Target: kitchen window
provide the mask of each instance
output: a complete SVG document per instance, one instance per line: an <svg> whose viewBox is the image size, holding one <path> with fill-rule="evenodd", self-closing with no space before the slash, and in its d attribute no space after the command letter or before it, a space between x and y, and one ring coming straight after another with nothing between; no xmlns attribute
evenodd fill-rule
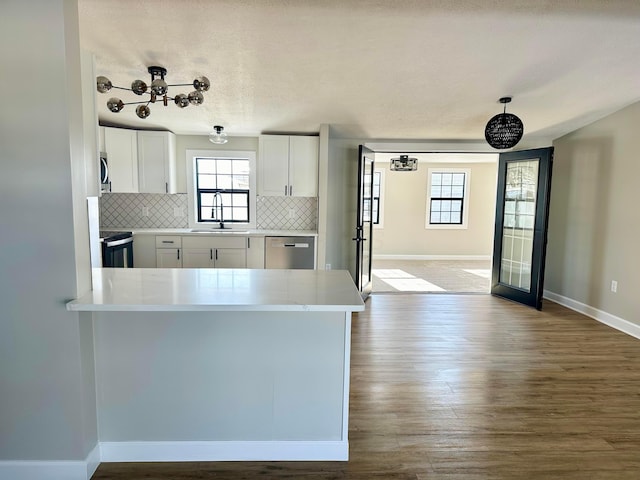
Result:
<svg viewBox="0 0 640 480"><path fill-rule="evenodd" d="M468 208L468 193L469 169L429 169L428 179L427 214L426 228L467 228Z"/></svg>
<svg viewBox="0 0 640 480"><path fill-rule="evenodd" d="M223 221L226 226L255 227L255 152L192 151L187 151L187 159L191 169L188 190L190 197L190 204L194 206L190 221L190 226L217 224Z"/></svg>
<svg viewBox="0 0 640 480"><path fill-rule="evenodd" d="M247 223L249 219L249 182L250 168L248 159L232 158L219 158L196 158L196 185L198 209L198 222L238 222Z"/></svg>

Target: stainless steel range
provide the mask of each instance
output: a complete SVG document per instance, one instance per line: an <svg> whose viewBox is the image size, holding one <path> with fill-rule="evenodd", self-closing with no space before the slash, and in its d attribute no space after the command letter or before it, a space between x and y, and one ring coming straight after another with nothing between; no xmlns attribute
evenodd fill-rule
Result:
<svg viewBox="0 0 640 480"><path fill-rule="evenodd" d="M116 231L100 231L99 235L101 244L102 256L102 266L106 268L133 268L133 236L132 232Z"/></svg>

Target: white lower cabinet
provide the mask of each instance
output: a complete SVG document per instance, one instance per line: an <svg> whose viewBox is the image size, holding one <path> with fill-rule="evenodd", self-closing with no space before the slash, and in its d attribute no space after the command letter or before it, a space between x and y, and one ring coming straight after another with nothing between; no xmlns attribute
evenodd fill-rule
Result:
<svg viewBox="0 0 640 480"><path fill-rule="evenodd" d="M247 268L256 269L264 269L265 265L264 253L265 249L265 238L262 236L258 237L247 237Z"/></svg>
<svg viewBox="0 0 640 480"><path fill-rule="evenodd" d="M181 256L181 249L177 248L168 248L164 249L156 249L156 262L157 268L183 268L183 262Z"/></svg>
<svg viewBox="0 0 640 480"><path fill-rule="evenodd" d="M184 255L182 266L185 268L247 268L247 260L246 237L187 237L182 238L182 243Z"/></svg>
<svg viewBox="0 0 640 480"><path fill-rule="evenodd" d="M167 236L155 236L156 250L156 264L157 268L180 268L183 266L182 251L182 237L173 235Z"/></svg>
<svg viewBox="0 0 640 480"><path fill-rule="evenodd" d="M214 256L215 260L215 268L247 268L246 253L245 247L242 248L216 248Z"/></svg>
<svg viewBox="0 0 640 480"><path fill-rule="evenodd" d="M213 261L213 251L209 248L187 248L184 253L182 265L185 268L211 268L214 266Z"/></svg>
<svg viewBox="0 0 640 480"><path fill-rule="evenodd" d="M143 234L135 234L133 246L134 264L134 268L155 268L157 260L156 259L155 235Z"/></svg>

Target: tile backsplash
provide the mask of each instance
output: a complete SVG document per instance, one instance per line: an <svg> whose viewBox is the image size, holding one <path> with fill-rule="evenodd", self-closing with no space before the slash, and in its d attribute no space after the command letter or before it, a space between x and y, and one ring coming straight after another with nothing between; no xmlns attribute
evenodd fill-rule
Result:
<svg viewBox="0 0 640 480"><path fill-rule="evenodd" d="M318 203L316 197L257 197L257 228L265 230L317 230L318 210Z"/></svg>
<svg viewBox="0 0 640 480"><path fill-rule="evenodd" d="M189 228L187 215L188 199L187 194L148 194L126 193L106 193L100 197L100 225L102 229L117 228Z"/></svg>
<svg viewBox="0 0 640 480"><path fill-rule="evenodd" d="M100 225L101 229L118 228L188 228L188 196L184 194L147 194L125 193L104 193L100 199ZM317 197L257 197L256 225L257 229L272 230L317 230Z"/></svg>

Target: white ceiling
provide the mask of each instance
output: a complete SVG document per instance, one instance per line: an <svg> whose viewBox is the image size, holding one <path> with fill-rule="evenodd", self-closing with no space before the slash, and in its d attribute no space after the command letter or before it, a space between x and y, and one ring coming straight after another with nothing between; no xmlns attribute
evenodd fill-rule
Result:
<svg viewBox="0 0 640 480"><path fill-rule="evenodd" d="M230 136L266 133L317 133L321 124L331 124L337 136L376 139L483 140L486 121L503 110L497 99L509 95L514 97L506 110L519 116L525 124L525 138L553 139L630 104L640 100L640 2L636 0L481 0L135 0L79 0L81 47L95 53L97 75L107 75L115 85L128 86L136 78L149 81L148 65L167 67L167 83L189 83L198 75L208 76L212 85L202 106L180 109L174 105L151 105L151 117L139 120L132 105L116 115L105 110L108 97L119 96L126 102L140 99L128 91L97 94L100 121L135 127L166 128L178 134L208 134L214 125L223 125ZM175 87L169 94L189 93L190 87Z"/></svg>

